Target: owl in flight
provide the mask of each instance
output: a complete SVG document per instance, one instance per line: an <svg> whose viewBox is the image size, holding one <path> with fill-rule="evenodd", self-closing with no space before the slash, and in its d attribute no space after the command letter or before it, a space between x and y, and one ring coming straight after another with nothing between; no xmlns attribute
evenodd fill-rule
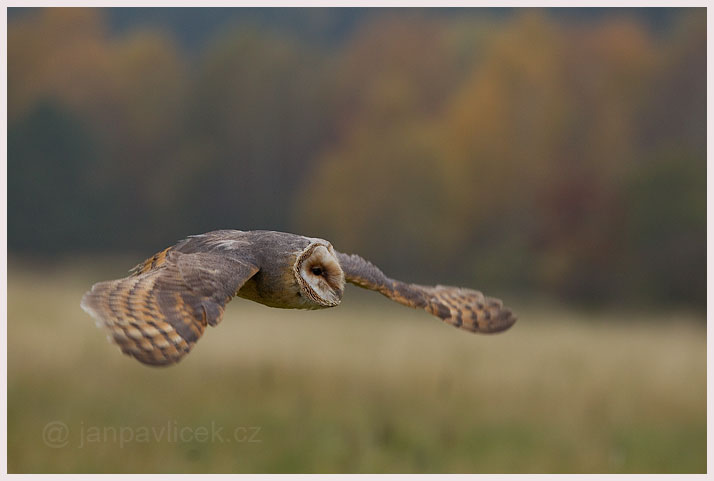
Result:
<svg viewBox="0 0 714 481"><path fill-rule="evenodd" d="M128 278L97 283L83 296L81 307L109 330L111 339L128 355L145 364L158 366L176 363L190 351L208 325L215 326L221 321L226 304L235 296L278 308L319 309L337 306L341 301L346 281L363 288L374 290L403 305L423 309L452 325L471 332L494 333L509 329L517 320L500 300L486 297L480 292L465 288L408 284L388 277L374 265L358 256L336 252L329 241L281 232L221 230L190 237L159 252L134 268Z"/></svg>

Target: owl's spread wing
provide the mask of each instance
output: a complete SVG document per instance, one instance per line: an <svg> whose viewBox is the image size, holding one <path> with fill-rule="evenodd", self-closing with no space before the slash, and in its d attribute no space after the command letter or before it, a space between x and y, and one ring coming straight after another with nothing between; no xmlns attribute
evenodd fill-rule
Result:
<svg viewBox="0 0 714 481"><path fill-rule="evenodd" d="M481 292L464 288L445 286L424 286L404 283L387 277L379 268L359 256L338 253L339 260L347 281L360 287L376 291L397 302L410 307L423 309L452 325L472 332L485 333L494 333L506 330L517 321L509 309L505 308L500 300L484 296Z"/></svg>
<svg viewBox="0 0 714 481"><path fill-rule="evenodd" d="M167 365L177 362L190 351L208 325L214 326L221 321L225 305L236 293L244 283L258 271L258 267L249 262L216 253L183 253L169 248L149 259L128 278L97 283L83 297L81 307L110 331L110 338L127 354L146 364L155 365Z"/></svg>

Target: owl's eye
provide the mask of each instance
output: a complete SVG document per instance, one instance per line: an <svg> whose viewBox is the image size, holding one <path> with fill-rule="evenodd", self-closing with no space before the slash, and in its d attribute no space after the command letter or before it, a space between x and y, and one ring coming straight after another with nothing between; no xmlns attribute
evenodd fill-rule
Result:
<svg viewBox="0 0 714 481"><path fill-rule="evenodd" d="M317 276L322 276L324 272L322 268L323 267L316 266L318 267L313 267L311 270L312 273Z"/></svg>

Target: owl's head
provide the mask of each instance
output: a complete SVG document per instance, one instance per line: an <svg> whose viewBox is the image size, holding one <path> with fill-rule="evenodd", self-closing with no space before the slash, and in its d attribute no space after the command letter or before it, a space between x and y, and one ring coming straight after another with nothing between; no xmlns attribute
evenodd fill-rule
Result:
<svg viewBox="0 0 714 481"><path fill-rule="evenodd" d="M314 307L332 307L338 305L341 301L345 283L345 277L332 245L324 240L313 242L299 254L293 267L295 277L300 287L302 296L318 305Z"/></svg>

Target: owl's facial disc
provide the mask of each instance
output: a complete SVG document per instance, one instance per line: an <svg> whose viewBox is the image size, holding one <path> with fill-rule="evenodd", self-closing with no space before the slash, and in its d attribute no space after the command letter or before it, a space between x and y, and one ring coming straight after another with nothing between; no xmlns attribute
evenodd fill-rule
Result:
<svg viewBox="0 0 714 481"><path fill-rule="evenodd" d="M304 296L324 307L330 307L338 305L341 301L344 289L345 279L342 269L332 247L329 243L312 243L297 258L294 268L294 273Z"/></svg>

